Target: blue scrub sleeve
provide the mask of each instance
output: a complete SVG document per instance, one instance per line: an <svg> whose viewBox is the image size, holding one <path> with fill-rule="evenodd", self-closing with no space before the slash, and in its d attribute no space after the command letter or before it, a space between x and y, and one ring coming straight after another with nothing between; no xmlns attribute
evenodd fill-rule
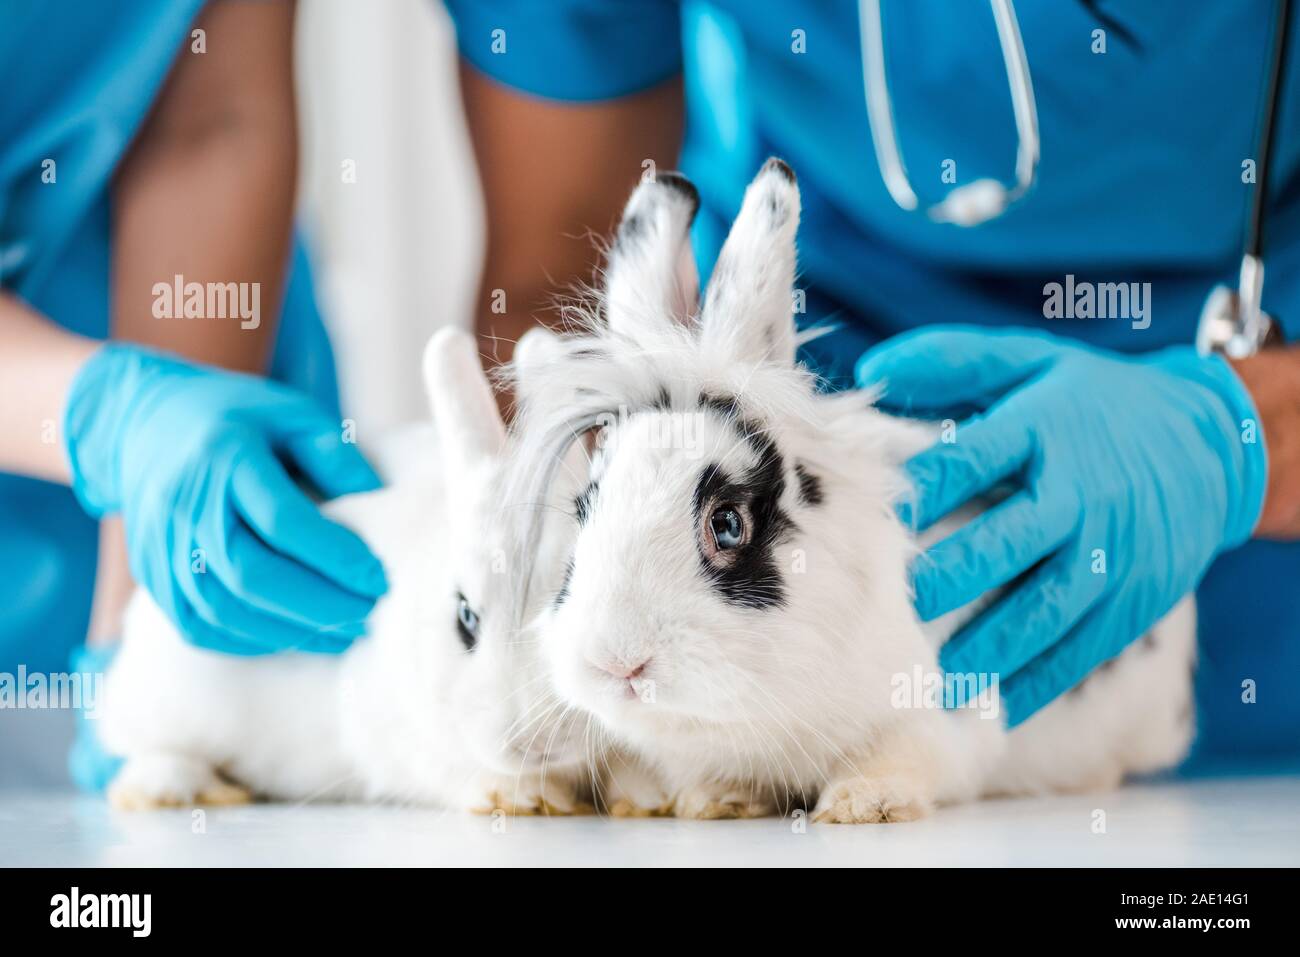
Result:
<svg viewBox="0 0 1300 957"><path fill-rule="evenodd" d="M460 52L475 68L504 85L544 98L579 102L612 99L647 89L679 72L682 63L679 2L672 0L444 0L456 27Z"/></svg>

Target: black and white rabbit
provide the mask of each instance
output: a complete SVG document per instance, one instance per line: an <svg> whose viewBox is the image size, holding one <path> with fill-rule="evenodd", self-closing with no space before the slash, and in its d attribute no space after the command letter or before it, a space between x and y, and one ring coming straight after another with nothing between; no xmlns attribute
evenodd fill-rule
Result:
<svg viewBox="0 0 1300 957"><path fill-rule="evenodd" d="M107 792L114 806L133 809L196 803L239 803L254 795L287 800L386 800L486 810L567 812L579 807L587 760L573 716L554 700L540 671L533 641L517 629L518 609L507 587L507 549L500 534L507 435L470 335L445 329L432 338L425 352L425 377L436 425L436 449L401 450L411 465L382 491L340 498L323 506L326 514L359 532L384 563L391 587L368 619L368 634L339 657L296 653L246 659L207 652L185 642L145 591L136 592L125 620L123 644L107 675L97 730L107 750L127 760ZM543 565L549 544L544 541L537 556ZM557 585L539 574L538 587Z"/></svg>
<svg viewBox="0 0 1300 957"><path fill-rule="evenodd" d="M923 627L913 610L907 567L922 546L895 515L894 505L906 492L900 464L935 440L935 427L883 415L866 392L826 393L795 360L796 332L792 314L800 198L794 175L784 163L771 159L749 187L701 306L688 233L698 202L692 185L673 173L639 185L627 206L610 254L598 312L574 335L532 332L524 339L536 361L520 371L530 386L516 481L537 483L567 437L599 424L588 483L572 505L577 534L560 587L536 624L555 690L567 703L595 714L614 751L610 803L628 813L663 810L690 817L750 817L806 805L816 820L831 822L899 821L920 817L935 806L984 796L1100 788L1177 762L1190 744L1195 612L1190 596L1118 658L1019 727L1006 731L994 688L970 708L919 707L907 684L942 685L936 650L973 608ZM930 531L937 538L971 517L969 511Z"/></svg>

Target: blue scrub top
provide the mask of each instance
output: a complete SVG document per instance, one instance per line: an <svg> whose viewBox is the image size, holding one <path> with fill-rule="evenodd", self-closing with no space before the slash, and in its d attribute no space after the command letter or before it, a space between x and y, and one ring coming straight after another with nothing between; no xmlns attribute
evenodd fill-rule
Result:
<svg viewBox="0 0 1300 957"><path fill-rule="evenodd" d="M1085 4L1079 0L1021 0L1015 5L1034 84L1042 140L1038 183L1030 196L990 223L966 230L899 209L886 192L875 158L865 107L857 3L781 3L770 0L550 0L448 0L464 58L490 77L528 94L570 102L605 100L635 92L684 72L688 119L682 165L701 192L702 208L693 236L702 275L707 275L749 180L770 153L785 157L799 174L804 210L799 236L801 281L809 296L805 324L837 322L840 330L810 345L808 358L840 385L851 385L854 361L872 343L920 324L951 321L1039 328L1129 353L1191 342L1204 298L1216 282L1235 281L1253 186L1243 182L1243 162L1256 156L1276 14L1269 0L1180 4L1151 0ZM1217 560L1200 588L1201 658L1197 678L1200 726L1195 763L1204 766L1243 756L1257 763L1300 759L1300 543L1253 542ZM923 208L945 196L944 168L954 169L958 184L985 177L1012 181L1017 141L1005 69L989 5L938 0L882 0L886 63L901 151ZM1278 124L1267 240L1265 308L1282 320L1290 339L1300 338L1300 50L1293 41ZM1044 284L1076 281L1151 282L1150 327L1136 330L1127 319L1045 319ZM1255 703L1242 701L1246 681L1255 683Z"/></svg>
<svg viewBox="0 0 1300 957"><path fill-rule="evenodd" d="M151 106L173 62L189 48L191 26L204 0L135 0L126 4L71 0L55 5L13 0L0 0L0 265L0 286L66 328L101 339L109 332L110 180ZM68 488L0 472L0 672L66 670L69 650L85 638L96 562L97 525L82 512ZM295 245L271 374L314 395L325 407L337 410L337 388L331 351L314 301L307 259L299 242Z"/></svg>

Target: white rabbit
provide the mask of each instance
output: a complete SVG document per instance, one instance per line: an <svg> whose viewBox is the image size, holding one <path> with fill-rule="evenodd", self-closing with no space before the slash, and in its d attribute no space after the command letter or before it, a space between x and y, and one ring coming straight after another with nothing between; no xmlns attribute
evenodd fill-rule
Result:
<svg viewBox="0 0 1300 957"><path fill-rule="evenodd" d="M569 812L578 808L586 761L574 726L540 679L535 644L517 630L518 614L504 572L508 543L499 533L506 434L470 335L445 329L432 337L425 354L425 376L436 423L437 451L406 456L413 464L387 489L328 502L323 511L361 534L384 564L391 587L368 619L368 634L339 657L295 653L243 659L204 651L184 642L147 593L138 590L127 613L122 646L108 673L98 729L106 749L127 759L107 792L112 804L125 808L245 801L253 794L279 799L393 800L482 810Z"/></svg>
<svg viewBox="0 0 1300 957"><path fill-rule="evenodd" d="M692 185L673 173L639 185L629 202L609 257L599 316L588 317L585 331L549 342L549 360L527 371L532 399L524 413L522 457L546 462L571 434L604 415L587 486L572 506L579 530L561 587L538 621L541 643L560 697L598 716L607 738L637 760L614 774L614 806L695 817L749 817L802 805L827 822L899 821L921 817L934 806L988 795L1109 787L1129 773L1162 769L1180 760L1190 741L1195 612L1188 597L1145 636L1075 689L1008 734L998 712L996 685L974 698L976 707L946 711L915 691L942 686L936 651L971 607L924 628L914 613L906 568L921 546L895 516L894 503L907 492L899 465L936 438L931 426L885 416L864 392L826 394L796 361L792 304L800 198L792 171L771 159L752 183L715 268L702 308L687 233L698 202ZM969 512L933 530L941 537ZM514 478L538 481L525 467Z"/></svg>

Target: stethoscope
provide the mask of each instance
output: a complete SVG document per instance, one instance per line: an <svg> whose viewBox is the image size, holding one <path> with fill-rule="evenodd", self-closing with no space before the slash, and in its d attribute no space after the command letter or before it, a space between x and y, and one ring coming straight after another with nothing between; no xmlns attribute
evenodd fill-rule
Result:
<svg viewBox="0 0 1300 957"><path fill-rule="evenodd" d="M1262 254L1268 175L1271 165L1283 73L1286 65L1290 0L1278 0L1273 52L1256 168L1256 182L1243 250L1238 289L1218 285L1208 297L1199 322L1196 343L1201 354L1219 351L1233 357L1245 357L1281 339L1278 327L1261 308L1264 274ZM926 208L926 214L936 222L971 227L993 220L1029 193L1036 181L1040 151L1039 128L1032 78L1012 0L990 0L1005 68L1017 134L1015 179L1012 185L988 177L953 187L942 200ZM898 142L885 64L880 0L858 0L864 91L868 119L879 170L890 197L903 210L917 211L920 204L907 173Z"/></svg>

